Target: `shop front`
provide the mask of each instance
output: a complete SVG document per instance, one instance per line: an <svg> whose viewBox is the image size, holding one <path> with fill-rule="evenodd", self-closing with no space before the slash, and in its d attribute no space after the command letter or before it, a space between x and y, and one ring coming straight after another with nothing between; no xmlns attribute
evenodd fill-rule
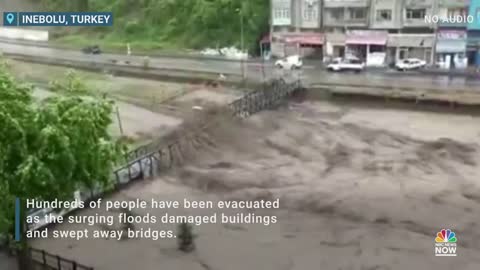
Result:
<svg viewBox="0 0 480 270"><path fill-rule="evenodd" d="M324 61L328 62L336 58L341 58L345 57L345 43L346 37L344 33L326 33L326 37L325 54Z"/></svg>
<svg viewBox="0 0 480 270"><path fill-rule="evenodd" d="M436 65L443 69L465 69L468 63L468 59L466 54L467 44L467 38L466 31L460 30L439 30L437 34L437 41L435 50L436 54Z"/></svg>
<svg viewBox="0 0 480 270"><path fill-rule="evenodd" d="M359 59L365 62L367 66L384 66L386 57L386 47L388 36L388 32L384 31L364 30L353 30L347 32L345 41L346 47L346 52L345 50L346 57L354 57Z"/></svg>
<svg viewBox="0 0 480 270"><path fill-rule="evenodd" d="M467 50L468 66L474 67L478 69L479 67L480 69L480 31L471 31L468 33L467 46Z"/></svg>
<svg viewBox="0 0 480 270"><path fill-rule="evenodd" d="M325 41L325 37L323 33L311 32L298 32L296 33L286 33L274 35L272 38L272 45L274 41L277 44L274 52L272 46L272 54L276 57L285 57L291 55L299 55L303 57L314 58L319 59L323 59L323 45Z"/></svg>
<svg viewBox="0 0 480 270"><path fill-rule="evenodd" d="M411 58L415 58L424 60L430 65L433 61L433 48L435 40L434 34L388 34L387 51L387 63L391 65L403 59Z"/></svg>

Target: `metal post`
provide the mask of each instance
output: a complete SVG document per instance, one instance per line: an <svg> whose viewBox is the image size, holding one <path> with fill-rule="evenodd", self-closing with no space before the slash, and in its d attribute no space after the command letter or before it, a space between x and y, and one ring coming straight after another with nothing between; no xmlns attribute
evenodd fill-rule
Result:
<svg viewBox="0 0 480 270"><path fill-rule="evenodd" d="M122 137L124 134L124 133L121 119L118 106L116 106L116 112L118 123L119 123L119 127L121 135Z"/></svg>
<svg viewBox="0 0 480 270"><path fill-rule="evenodd" d="M243 17L243 4L242 7L239 11L240 18L241 34L241 47L242 53L243 54L245 50L244 45L244 34ZM242 75L242 79L246 80L245 79L246 77L245 70L245 65L243 56L242 54L241 62Z"/></svg>
<svg viewBox="0 0 480 270"><path fill-rule="evenodd" d="M61 270L62 268L61 263L61 259L57 254L56 258L57 260L57 264L58 270Z"/></svg>
<svg viewBox="0 0 480 270"><path fill-rule="evenodd" d="M120 178L118 170L115 171L116 185L120 184Z"/></svg>

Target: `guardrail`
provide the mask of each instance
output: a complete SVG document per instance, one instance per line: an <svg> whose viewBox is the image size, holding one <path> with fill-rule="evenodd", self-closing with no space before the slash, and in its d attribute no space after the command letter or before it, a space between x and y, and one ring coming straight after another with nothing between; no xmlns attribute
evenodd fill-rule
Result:
<svg viewBox="0 0 480 270"><path fill-rule="evenodd" d="M83 58L70 59L70 58L58 56L54 58L50 56L34 55L26 55L21 53L3 52L3 55L11 58L15 60L51 65L56 65L79 68L80 69L87 69L96 70L101 69L114 70L122 70L126 72L131 71L137 71L141 72L154 71L194 73L214 75L218 78L220 73L228 77L236 77L241 78L240 71L236 72L230 72L215 70L198 69L187 67L183 68L163 67L148 65L150 66L145 67L141 59L136 59L139 61L131 61L112 59L98 58L87 55Z"/></svg>
<svg viewBox="0 0 480 270"><path fill-rule="evenodd" d="M204 55L199 53L191 52L179 52L157 51L138 51L140 53L132 52L131 56L141 57L145 56L161 58L175 58L184 59L207 60L214 61L233 62L239 62L240 64L241 60L228 58L222 56L218 56ZM80 51L79 47L46 42L43 41L39 42L33 42L25 40L15 39L8 39L0 38L0 43L6 43L27 46L41 47L55 49L63 50ZM105 53L118 54L122 56L126 55L126 46L124 50L117 49L109 50L105 50ZM260 63L264 61L262 59L254 58L250 58L243 61L246 63Z"/></svg>

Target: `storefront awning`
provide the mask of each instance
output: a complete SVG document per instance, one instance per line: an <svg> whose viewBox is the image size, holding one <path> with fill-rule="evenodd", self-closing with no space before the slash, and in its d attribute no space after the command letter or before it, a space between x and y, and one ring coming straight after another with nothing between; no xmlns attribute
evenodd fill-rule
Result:
<svg viewBox="0 0 480 270"><path fill-rule="evenodd" d="M347 32L345 44L372 45L386 45L388 37L388 32L384 31L379 31L359 30L353 30L351 31Z"/></svg>
<svg viewBox="0 0 480 270"><path fill-rule="evenodd" d="M286 43L290 43L306 45L323 45L324 41L325 41L325 37L323 33L287 33L279 36L280 40Z"/></svg>
<svg viewBox="0 0 480 270"><path fill-rule="evenodd" d="M466 51L467 44L467 40L438 40L436 46L436 53L462 53Z"/></svg>
<svg viewBox="0 0 480 270"><path fill-rule="evenodd" d="M468 46L475 47L480 47L480 32L473 31L468 33L468 39L467 37Z"/></svg>
<svg viewBox="0 0 480 270"><path fill-rule="evenodd" d="M429 48L433 47L435 38L434 34L389 34L387 44L388 47L410 47Z"/></svg>

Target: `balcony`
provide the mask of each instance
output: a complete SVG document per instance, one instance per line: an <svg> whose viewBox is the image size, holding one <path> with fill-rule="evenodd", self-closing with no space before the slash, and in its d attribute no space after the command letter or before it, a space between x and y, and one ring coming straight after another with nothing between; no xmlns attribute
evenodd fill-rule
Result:
<svg viewBox="0 0 480 270"><path fill-rule="evenodd" d="M456 7L460 8L463 7L469 7L467 6L471 3L470 2L469 0L439 0L439 4L438 2L439 7L445 7L449 8Z"/></svg>
<svg viewBox="0 0 480 270"><path fill-rule="evenodd" d="M368 7L369 5L369 1L367 0L324 0L323 5L324 3L324 8L334 8L355 7Z"/></svg>
<svg viewBox="0 0 480 270"><path fill-rule="evenodd" d="M439 21L437 25L441 28L465 28L469 25L468 24L467 22L443 22Z"/></svg>
<svg viewBox="0 0 480 270"><path fill-rule="evenodd" d="M347 27L352 26L368 26L369 16L368 9L361 7L355 7L351 8L341 7L340 8L336 7L337 8L324 8L324 26L343 26Z"/></svg>

